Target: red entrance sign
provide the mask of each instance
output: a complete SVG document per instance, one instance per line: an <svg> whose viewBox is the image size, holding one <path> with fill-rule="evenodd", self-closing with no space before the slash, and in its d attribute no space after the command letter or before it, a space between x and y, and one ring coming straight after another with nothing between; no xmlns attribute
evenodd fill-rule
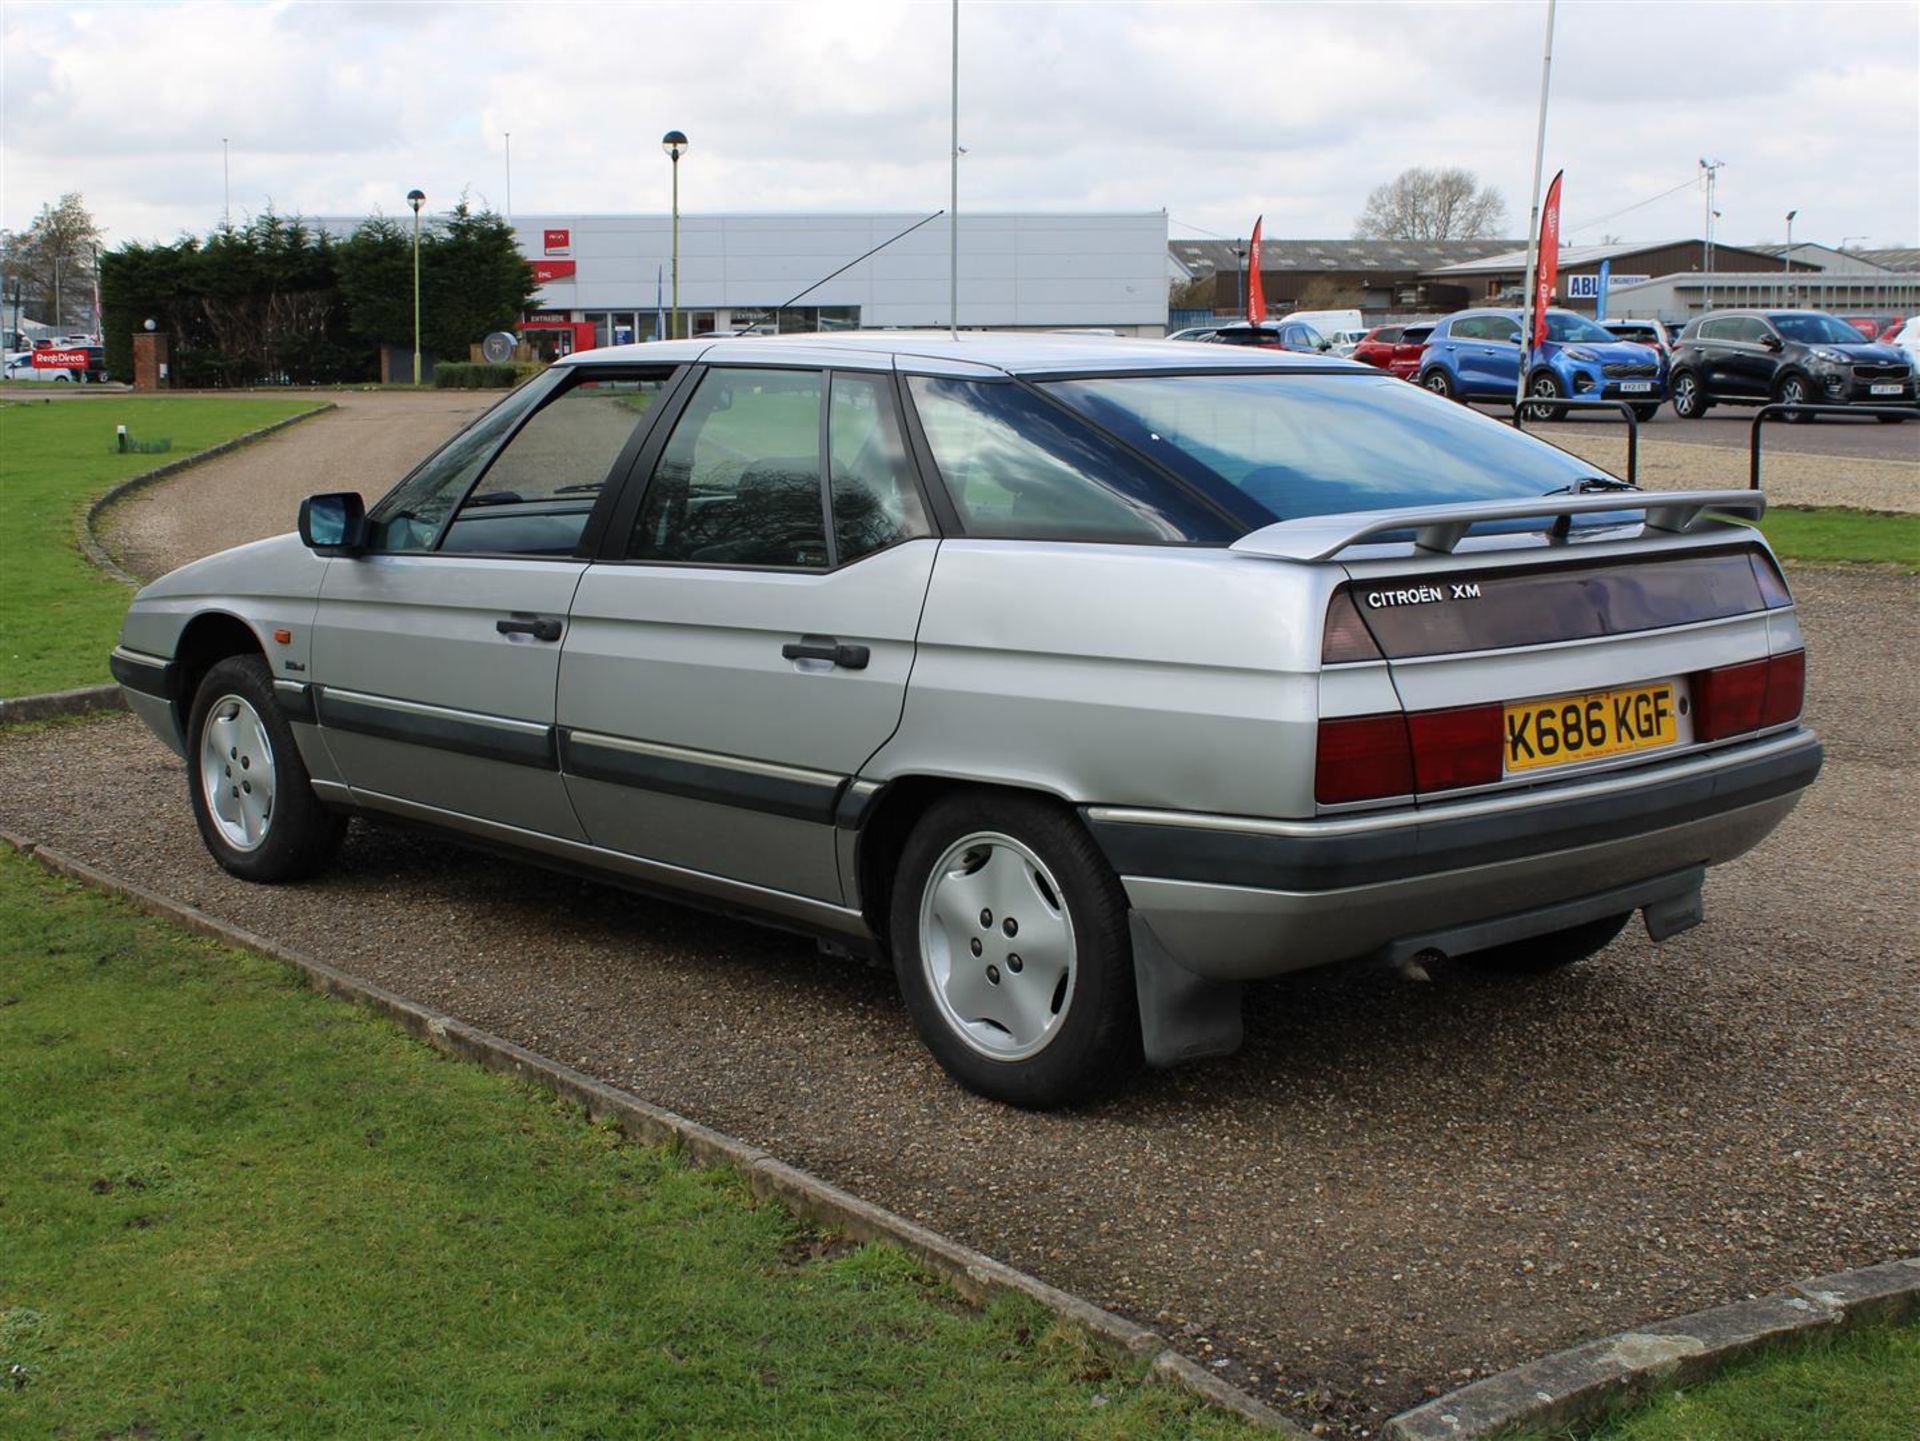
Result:
<svg viewBox="0 0 1920 1441"><path fill-rule="evenodd" d="M86 370L90 364L87 352L83 350L43 348L32 352L32 367L42 369L69 369Z"/></svg>
<svg viewBox="0 0 1920 1441"><path fill-rule="evenodd" d="M566 255L570 250L570 228L549 228L544 230L544 250L547 255Z"/></svg>
<svg viewBox="0 0 1920 1441"><path fill-rule="evenodd" d="M569 260L535 260L530 262L536 282L543 285L558 280L573 277L576 271L576 262Z"/></svg>

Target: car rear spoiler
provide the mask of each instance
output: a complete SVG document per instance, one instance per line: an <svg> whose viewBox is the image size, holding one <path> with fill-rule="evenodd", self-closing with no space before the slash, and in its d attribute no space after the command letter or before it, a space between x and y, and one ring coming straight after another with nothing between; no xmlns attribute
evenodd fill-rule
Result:
<svg viewBox="0 0 1920 1441"><path fill-rule="evenodd" d="M1542 496L1512 500L1474 501L1429 506L1342 513L1283 521L1251 532L1229 548L1245 555L1299 562L1327 561L1355 544L1389 533L1412 531L1417 549L1440 554L1452 553L1471 527L1477 523L1555 517L1563 527L1575 515L1623 511L1644 511L1647 530L1686 534L1704 511L1744 513L1756 520L1766 511L1766 495L1755 490L1633 491Z"/></svg>

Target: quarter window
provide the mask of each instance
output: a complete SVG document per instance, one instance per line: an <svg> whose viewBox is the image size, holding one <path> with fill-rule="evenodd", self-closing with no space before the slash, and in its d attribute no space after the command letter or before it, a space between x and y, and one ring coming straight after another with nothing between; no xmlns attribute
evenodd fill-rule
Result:
<svg viewBox="0 0 1920 1441"><path fill-rule="evenodd" d="M970 536L1129 542L1226 541L1244 532L1177 482L1086 429L1067 414L1011 383L913 376L908 385L942 481Z"/></svg>
<svg viewBox="0 0 1920 1441"><path fill-rule="evenodd" d="M831 379L829 450L831 500L837 561L843 564L902 540L928 533L895 409L894 395L888 377L837 372Z"/></svg>
<svg viewBox="0 0 1920 1441"><path fill-rule="evenodd" d="M823 384L819 372L769 369L715 369L708 372L677 423L655 467L626 552L629 559L816 569L829 565L820 467Z"/></svg>

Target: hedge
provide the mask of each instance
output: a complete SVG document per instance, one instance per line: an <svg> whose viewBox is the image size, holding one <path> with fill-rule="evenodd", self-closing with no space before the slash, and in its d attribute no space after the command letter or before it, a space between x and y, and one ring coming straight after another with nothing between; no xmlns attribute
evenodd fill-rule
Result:
<svg viewBox="0 0 1920 1441"><path fill-rule="evenodd" d="M468 362L443 362L436 365L432 377L434 388L480 389L485 388L511 388L521 380L521 368L514 363Z"/></svg>

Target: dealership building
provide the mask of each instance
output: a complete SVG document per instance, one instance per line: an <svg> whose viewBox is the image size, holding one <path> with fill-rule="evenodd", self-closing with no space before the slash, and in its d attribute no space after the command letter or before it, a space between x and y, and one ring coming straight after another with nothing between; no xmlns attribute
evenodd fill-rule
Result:
<svg viewBox="0 0 1920 1441"><path fill-rule="evenodd" d="M949 221L943 214L879 213L682 215L679 224L679 295L683 332L697 335L752 327L782 331L946 326L950 315ZM958 325L1006 330L1109 329L1127 334L1160 335L1168 315L1167 218L1165 213L964 213L959 220ZM667 215L535 215L514 217L512 228L541 285L522 331L542 350L551 352L657 338L660 318L672 309L673 223Z"/></svg>

